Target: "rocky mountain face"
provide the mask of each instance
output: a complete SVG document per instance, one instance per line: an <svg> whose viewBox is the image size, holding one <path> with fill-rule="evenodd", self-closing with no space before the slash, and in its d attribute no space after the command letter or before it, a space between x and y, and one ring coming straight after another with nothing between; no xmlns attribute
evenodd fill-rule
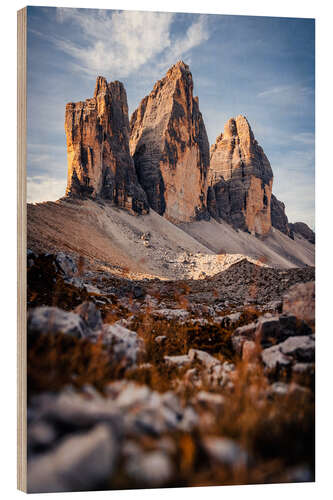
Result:
<svg viewBox="0 0 333 500"><path fill-rule="evenodd" d="M93 97L82 102L66 104L65 127L67 140L68 174L66 197L74 197L107 200L133 214L147 214L150 208L174 223L179 224L212 217L217 220L223 220L235 228L258 235L265 235L274 227L293 239L294 230L313 244L315 240L313 231L304 223L289 224L284 204L272 194L273 173L269 162L263 150L256 140L247 119L242 115L229 119L220 135L210 149L204 122L200 111L198 98L193 96L193 79L189 68L182 60L169 69L165 77L157 82L150 94L143 99L129 121L126 91L122 83L117 81L108 83L104 77L98 76Z"/></svg>
<svg viewBox="0 0 333 500"><path fill-rule="evenodd" d="M315 244L315 234L307 224L302 222L298 222L294 223L289 223L290 230L301 235L304 239L308 240L311 243Z"/></svg>
<svg viewBox="0 0 333 500"><path fill-rule="evenodd" d="M140 214L145 213L149 210L146 194L138 182L133 161L129 151L129 126L127 96L123 84L117 81L108 83L104 77L98 77L93 98L85 100L84 102L70 103L66 104L65 129L67 138L68 178L66 196L100 198L112 201L114 204L131 212Z"/></svg>
<svg viewBox="0 0 333 500"><path fill-rule="evenodd" d="M271 199L271 222L273 227L274 227L288 236L293 239L293 231L291 225L288 221L288 218L285 212L285 207L284 203L279 200L272 194Z"/></svg>
<svg viewBox="0 0 333 500"><path fill-rule="evenodd" d="M170 68L165 77L156 83L150 94L143 99L131 118L130 125L131 130L130 147L139 180L145 191L150 205L153 209L173 222L189 221L203 217L206 213L207 173L209 166L209 144L203 119L199 109L198 97L193 97L193 84L192 75L187 65L180 61Z"/></svg>
<svg viewBox="0 0 333 500"><path fill-rule="evenodd" d="M208 206L209 212L213 217L223 219L237 228L261 235L268 233L271 227L271 201L273 174L270 164L264 152L255 139L247 119L240 114L236 119L232 118L226 123L223 134L217 137L216 142L210 149L210 160Z"/></svg>

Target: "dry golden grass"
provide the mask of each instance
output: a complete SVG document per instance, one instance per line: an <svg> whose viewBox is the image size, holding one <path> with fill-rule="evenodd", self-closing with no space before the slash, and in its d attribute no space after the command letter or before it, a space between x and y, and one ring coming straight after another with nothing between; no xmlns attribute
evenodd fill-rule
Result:
<svg viewBox="0 0 333 500"><path fill-rule="evenodd" d="M91 384L101 391L109 381L122 376L124 370L112 361L112 353L106 352L101 342L93 343L85 339L79 339L61 333L54 335L37 335L29 336L28 341L27 363L28 381L28 395L42 391L57 391L70 384L79 388L86 384Z"/></svg>
<svg viewBox="0 0 333 500"><path fill-rule="evenodd" d="M112 352L106 352L101 342L95 344L83 339L79 340L62 334L28 336L28 395L41 391L57 391L69 384L79 388L89 383L103 393L105 386L112 380L124 378L148 385L151 389L163 392L172 389L183 378L186 368L179 369L171 368L164 362L164 356L187 354L190 348L201 349L215 356L222 361L227 360L236 364L236 374L233 379L234 387L231 392L221 388L213 391L223 394L225 401L222 410L214 410L212 424L207 431L198 429L190 433L177 432L164 437L170 438L176 448L172 455L175 471L174 477L168 486L188 486L282 482L288 480L287 468L304 464L314 471L314 396L311 390L297 395L267 397L268 381L259 362L252 365L238 359L232 351L230 337L235 328L252 322L262 313L252 308L244 309L238 323L227 329L214 324L200 325L154 317L148 306L144 313L137 314L129 327L140 335L145 343L147 363L126 372L112 361ZM89 297L63 281L58 275L54 282L54 270L51 259L40 262L29 276L28 306L47 305L56 305L68 310ZM245 466L228 467L220 465L208 458L202 443L207 434L231 438L247 451L252 460ZM115 302L100 307L104 322L112 323L121 318L129 316L129 311ZM128 488L141 486L130 482L119 463L119 471L110 488ZM137 442L146 450L158 448L158 443L156 439L142 435ZM189 403L199 389L185 387L178 392L184 404ZM180 308L188 309L187 291L185 282L176 297ZM165 342L158 343L155 339L159 336L166 336ZM212 391L211 387L203 383L201 389ZM197 364L198 371L203 369Z"/></svg>
<svg viewBox="0 0 333 500"><path fill-rule="evenodd" d="M290 395L267 398L265 392L269 384L260 364L250 365L233 358L236 365L236 375L233 379L234 387L233 391L213 390L223 394L225 401L223 409L214 413L213 423L208 430L199 430L189 433L173 433L168 436L173 442L176 450L173 459L176 472L169 486L186 486L282 482L288 479L284 471L301 463L314 469L314 401L312 392L305 392L297 397ZM58 390L69 384L79 387L86 384L91 384L101 391L112 380L124 377L163 392L171 389L176 379L182 379L185 369L176 370L168 367L162 357L168 352L184 353L189 346L187 336L189 331L183 326L177 330L174 324L173 335L176 347L160 347L154 340L155 336L166 331L170 326L147 317L140 331L146 342L149 363L125 373L110 363L110 358L100 343L92 344L86 340L79 340L63 335L42 335L29 339L28 354L28 393L45 390ZM245 466L228 467L219 465L207 457L201 443L207 435L229 437L247 450L252 460ZM135 487L121 470L112 484L111 488L126 488ZM137 442L145 449L154 449L158 444L156 440L143 435ZM179 393L185 405L196 394L197 390L193 388ZM209 386L202 386L203 390L212 390ZM218 352L217 357L225 357ZM222 338L226 332L220 332Z"/></svg>

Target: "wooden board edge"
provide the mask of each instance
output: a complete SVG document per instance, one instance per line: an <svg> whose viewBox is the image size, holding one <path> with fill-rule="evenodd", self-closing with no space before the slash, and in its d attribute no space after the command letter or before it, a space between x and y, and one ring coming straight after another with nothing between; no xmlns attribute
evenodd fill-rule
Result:
<svg viewBox="0 0 333 500"><path fill-rule="evenodd" d="M17 489L27 492L27 346L26 323L27 298L26 287L26 267L27 235L26 212L26 191L27 123L27 7L17 11Z"/></svg>

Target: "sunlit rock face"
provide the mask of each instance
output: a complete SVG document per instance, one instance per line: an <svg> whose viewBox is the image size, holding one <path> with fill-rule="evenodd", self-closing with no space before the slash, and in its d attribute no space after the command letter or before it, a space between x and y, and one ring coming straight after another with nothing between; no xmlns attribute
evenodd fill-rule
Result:
<svg viewBox="0 0 333 500"><path fill-rule="evenodd" d="M263 150L257 142L247 120L244 116L240 115L236 118L231 118L226 124L223 133L218 136L215 143L210 150L210 166L208 178L209 186L207 200L209 213L215 218L225 220L236 228L260 235L267 234L271 228L271 202L273 174L270 164Z"/></svg>
<svg viewBox="0 0 333 500"><path fill-rule="evenodd" d="M193 97L193 84L192 75L187 65L180 61L171 67L164 78L157 82L150 94L143 99L131 118L130 125L131 130L130 143L130 150L134 160L138 178L146 193L150 205L153 209L173 222L180 222L196 220L207 216L206 204L207 188L207 176L209 165L209 144L203 119L199 107L198 98Z"/></svg>
<svg viewBox="0 0 333 500"><path fill-rule="evenodd" d="M66 196L90 197L94 199L99 198L111 201L114 204L131 212L140 214L148 212L149 208L145 193L138 181L134 165L129 149L129 128L128 109L126 92L122 83L117 81L108 83L104 77L98 77L93 97L82 102L66 104L65 127L67 142L68 174Z"/></svg>

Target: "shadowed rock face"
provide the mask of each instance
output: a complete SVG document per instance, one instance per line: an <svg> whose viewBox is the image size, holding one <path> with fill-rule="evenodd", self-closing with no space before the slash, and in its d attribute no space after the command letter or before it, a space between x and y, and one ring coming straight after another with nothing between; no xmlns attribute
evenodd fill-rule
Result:
<svg viewBox="0 0 333 500"><path fill-rule="evenodd" d="M183 222L199 219L206 215L207 174L209 165L209 145L206 131L202 116L199 110L198 98L193 97L193 85L192 76L188 66L181 61L169 69L164 78L156 83L151 93L142 100L138 108L132 115L130 125L131 129L130 146L139 180L147 195L150 206L156 211L173 222Z"/></svg>
<svg viewBox="0 0 333 500"><path fill-rule="evenodd" d="M68 176L66 195L82 197L100 198L112 201L116 205L135 213L147 213L149 209L146 196L137 179L134 164L129 151L129 130L128 109L126 92L122 83L117 81L108 83L104 77L97 77L94 97L83 102L71 103L66 104L65 127L67 140Z"/></svg>
<svg viewBox="0 0 333 500"><path fill-rule="evenodd" d="M216 142L211 148L210 153L209 187L207 199L209 212L214 217L223 219L237 228L261 235L268 233L271 227L271 199L273 176L270 164L264 152L255 139L250 126L246 118L240 115L236 119L232 118L226 123L223 134L217 137Z"/></svg>
<svg viewBox="0 0 333 500"><path fill-rule="evenodd" d="M272 194L271 199L271 218L272 226L279 230L288 236L293 239L293 231L290 224L288 222L288 218L285 212L285 207L284 203L279 200Z"/></svg>
<svg viewBox="0 0 333 500"><path fill-rule="evenodd" d="M307 224L302 222L298 222L294 223L290 223L289 225L292 232L300 234L303 238L307 240L311 243L315 244L315 234Z"/></svg>

